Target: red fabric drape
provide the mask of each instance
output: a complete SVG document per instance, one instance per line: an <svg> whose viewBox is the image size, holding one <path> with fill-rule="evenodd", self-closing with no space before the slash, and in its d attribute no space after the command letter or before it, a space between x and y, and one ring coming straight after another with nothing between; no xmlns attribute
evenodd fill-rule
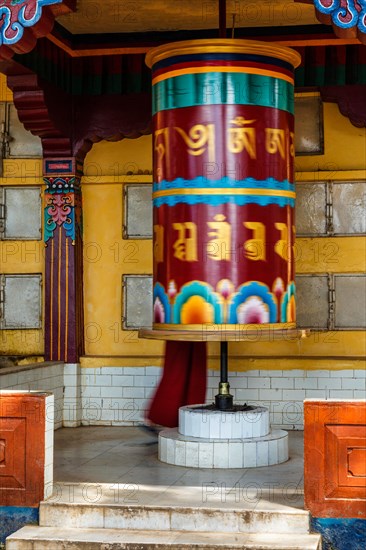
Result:
<svg viewBox="0 0 366 550"><path fill-rule="evenodd" d="M179 407L186 405L204 403L206 391L206 343L196 342L185 342L167 341L166 345L163 374L157 389L150 404L147 416L148 420L154 423L167 427L174 427L178 426L178 413Z"/></svg>

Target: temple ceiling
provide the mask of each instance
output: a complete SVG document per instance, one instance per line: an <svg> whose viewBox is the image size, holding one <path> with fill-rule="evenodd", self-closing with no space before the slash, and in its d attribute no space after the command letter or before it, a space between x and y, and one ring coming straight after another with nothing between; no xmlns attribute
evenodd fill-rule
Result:
<svg viewBox="0 0 366 550"><path fill-rule="evenodd" d="M141 0L4 0L0 6L0 70L8 76L8 86L12 89L20 120L35 134L41 136L45 156L84 155L94 142L104 139L119 139L123 137L136 137L150 131L150 72L144 63L145 54L151 47L163 43L195 38L218 38L218 27L229 38L235 26L235 37L277 41L297 49L303 59L295 74L297 89L317 88L322 90L323 99L337 102L342 112L358 127L366 126L366 117L362 102L366 81L366 57L364 23L366 19L366 0L266 0L260 1L226 0L210 0L160 0L148 2ZM130 120L130 112L139 113L138 119ZM79 134L71 129L71 122L77 127ZM353 102L351 110L349 98L358 96ZM120 99L122 95L124 99L122 110Z"/></svg>
<svg viewBox="0 0 366 550"><path fill-rule="evenodd" d="M157 0L149 2L145 0L140 0L117 2L113 0L78 0L76 12L61 16L56 21L72 34L130 33L151 32L161 32L206 29L214 29L218 27L219 5L218 0L182 0L178 2L170 0ZM318 22L312 5L298 3L293 0L265 0L261 2L242 0L226 0L226 16L228 29L232 28L234 15L235 16L234 27L261 27L307 25L314 24Z"/></svg>

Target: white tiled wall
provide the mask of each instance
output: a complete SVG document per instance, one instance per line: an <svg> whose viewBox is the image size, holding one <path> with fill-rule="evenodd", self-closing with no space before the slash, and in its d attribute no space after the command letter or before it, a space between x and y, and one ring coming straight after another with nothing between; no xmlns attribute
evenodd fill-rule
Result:
<svg viewBox="0 0 366 550"><path fill-rule="evenodd" d="M134 425L141 422L144 417L144 411L153 393L161 374L161 369L157 367L117 367L85 368L81 370L82 421L82 425Z"/></svg>
<svg viewBox="0 0 366 550"><path fill-rule="evenodd" d="M55 429L62 426L93 425L105 425L128 426L140 423L144 417L144 413L161 375L161 369L155 366L145 367L117 367L81 368L78 364L47 363L9 373L0 373L0 389L51 391L55 397ZM303 399L308 398L335 399L364 399L366 395L366 370L298 370L253 370L245 372L229 372L230 389L236 403L258 404L269 408L271 427L289 429L303 429ZM208 371L208 386L206 399L208 403L213 402L218 389L219 371Z"/></svg>
<svg viewBox="0 0 366 550"><path fill-rule="evenodd" d="M47 395L45 403L45 452L44 475L44 498L46 498L53 493L53 475L54 443L54 395Z"/></svg>
<svg viewBox="0 0 366 550"><path fill-rule="evenodd" d="M366 379L364 370L341 370L336 371L320 370L305 371L301 370L271 370L243 372L230 372L229 379L232 393L236 403L260 404L270 409L270 421L273 427L289 429L303 429L303 402L304 398L347 399L364 399L366 394ZM161 374L161 369L154 367L102 367L81 369L82 425L131 425L141 422L147 405ZM218 371L208 371L207 403L212 402L218 390L219 375Z"/></svg>
<svg viewBox="0 0 366 550"><path fill-rule="evenodd" d="M0 390L9 390L46 391L54 393L54 425L55 429L62 427L63 423L63 402L64 398L63 393L64 383L64 379L63 375L64 367L63 363L39 363L39 364L20 367L9 368L0 370Z"/></svg>
<svg viewBox="0 0 366 550"><path fill-rule="evenodd" d="M80 379L81 373L80 364L70 364L66 363L64 366L64 391L63 414L63 427L75 427L80 425L82 416L81 407L81 388Z"/></svg>

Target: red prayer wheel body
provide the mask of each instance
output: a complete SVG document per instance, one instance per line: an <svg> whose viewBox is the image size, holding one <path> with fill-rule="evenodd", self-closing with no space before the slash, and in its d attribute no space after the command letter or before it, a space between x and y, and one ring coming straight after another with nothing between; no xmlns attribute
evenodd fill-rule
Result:
<svg viewBox="0 0 366 550"><path fill-rule="evenodd" d="M290 48L253 41L218 39L180 42L155 48L147 54L147 63L153 71L153 147L154 169L153 198L154 252L154 330L202 330L202 326L219 325L228 330L263 325L267 328L295 328L294 243L295 236L294 219L295 190L294 185L294 133L293 100L294 68L300 63L300 56Z"/></svg>

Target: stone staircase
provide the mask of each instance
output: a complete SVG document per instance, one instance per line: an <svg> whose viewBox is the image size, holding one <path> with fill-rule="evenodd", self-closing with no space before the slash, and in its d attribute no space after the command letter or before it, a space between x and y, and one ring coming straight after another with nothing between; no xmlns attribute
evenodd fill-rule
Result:
<svg viewBox="0 0 366 550"><path fill-rule="evenodd" d="M291 508L274 510L242 509L210 507L135 505L125 505L106 503L95 504L51 502L46 501L40 504L40 525L24 527L6 539L6 550L110 550L125 549L134 550L195 549L212 550L216 549L247 550L321 550L321 536L309 533L309 515L305 511Z"/></svg>

